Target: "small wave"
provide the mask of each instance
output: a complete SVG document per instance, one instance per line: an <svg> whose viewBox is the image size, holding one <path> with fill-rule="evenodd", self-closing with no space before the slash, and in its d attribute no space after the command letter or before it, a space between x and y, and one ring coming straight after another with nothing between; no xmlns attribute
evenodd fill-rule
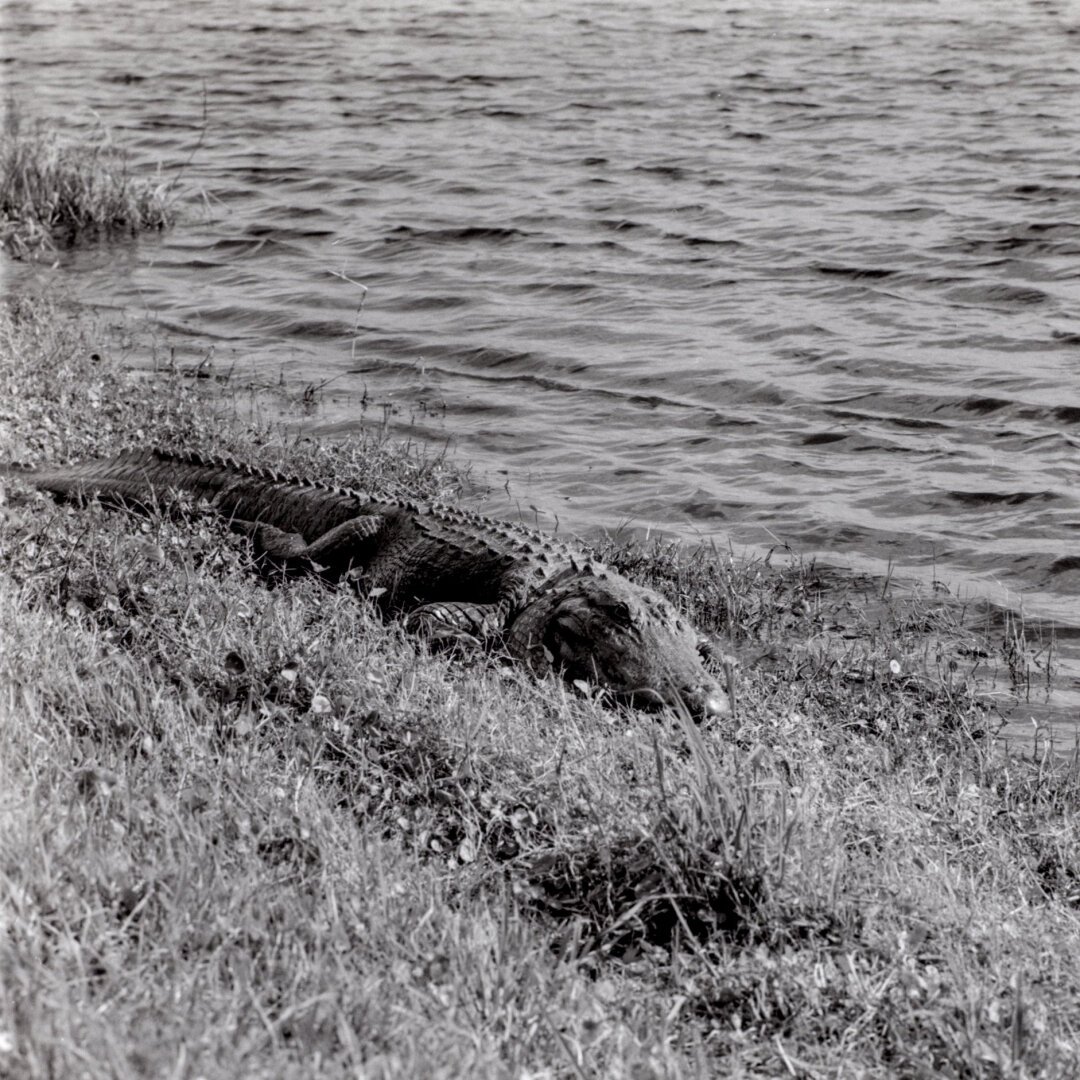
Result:
<svg viewBox="0 0 1080 1080"><path fill-rule="evenodd" d="M245 231L247 235L258 241L270 240L278 244L330 237L335 236L335 231L331 229L300 228L284 226L251 225ZM316 209L299 215L290 211L288 217L306 217L323 213Z"/></svg>
<svg viewBox="0 0 1080 1080"><path fill-rule="evenodd" d="M898 207L897 208L879 209L875 208L856 212L866 213L870 216L884 220L921 221L941 215L943 211L938 208L923 206Z"/></svg>
<svg viewBox="0 0 1080 1080"><path fill-rule="evenodd" d="M525 120L529 118L531 114L521 111L494 106L463 106L453 110L453 115L460 117L479 116L494 119Z"/></svg>
<svg viewBox="0 0 1080 1080"><path fill-rule="evenodd" d="M819 325L806 323L786 326L768 326L748 335L749 340L757 342L772 342L793 336L799 338L824 336L829 337L834 337L835 333L827 328Z"/></svg>
<svg viewBox="0 0 1080 1080"><path fill-rule="evenodd" d="M645 230L650 227L638 222L624 218L617 219L599 219L598 224L603 227L615 231L628 231Z"/></svg>
<svg viewBox="0 0 1080 1080"><path fill-rule="evenodd" d="M734 250L745 246L742 242L734 239L726 238L718 238L695 235L691 235L669 232L664 234L665 239L676 240L685 245L692 248L706 246Z"/></svg>
<svg viewBox="0 0 1080 1080"><path fill-rule="evenodd" d="M250 258L257 255L279 255L284 251L303 256L307 253L300 247L294 244L289 244L273 236L267 236L244 238L229 238L216 241L209 245L209 249L216 252L233 252L237 258Z"/></svg>
<svg viewBox="0 0 1080 1080"><path fill-rule="evenodd" d="M853 280L861 280L866 279L875 280L888 278L896 275L899 271L882 268L867 268L832 265L819 265L814 268L817 273L827 276L847 278Z"/></svg>
<svg viewBox="0 0 1080 1080"><path fill-rule="evenodd" d="M505 350L494 347L479 347L465 350L448 351L447 355L455 356L465 363L471 365L489 369L511 366L536 366L537 357L533 353Z"/></svg>
<svg viewBox="0 0 1080 1080"><path fill-rule="evenodd" d="M1049 299L1049 295L1040 290L1028 287L1020 287L997 283L992 284L959 286L949 290L945 294L946 298L955 304L962 306L1002 305L1017 306L1029 306L1046 303Z"/></svg>
<svg viewBox="0 0 1080 1080"><path fill-rule="evenodd" d="M729 515L724 506L717 498L693 498L682 502L678 508L682 513L695 522L720 522L728 520ZM729 504L728 510L732 509Z"/></svg>
<svg viewBox="0 0 1080 1080"><path fill-rule="evenodd" d="M962 409L984 415L1009 407L1013 402L1007 399L984 396L963 399L956 403Z"/></svg>
<svg viewBox="0 0 1080 1080"><path fill-rule="evenodd" d="M558 281L556 282L527 282L513 286L513 291L520 293L545 293L564 294L574 296L584 296L598 292L598 285L588 282Z"/></svg>
<svg viewBox="0 0 1080 1080"><path fill-rule="evenodd" d="M964 254L993 256L1003 253L1028 257L1074 257L1080 254L1080 226L1067 223L1034 223L1026 226L1026 231L997 237L960 238L947 244L938 246L935 250L949 252L956 251Z"/></svg>
<svg viewBox="0 0 1080 1080"><path fill-rule="evenodd" d="M331 320L295 319L282 324L278 332L287 337L298 337L322 340L330 340L348 338L352 332L352 326L342 321Z"/></svg>
<svg viewBox="0 0 1080 1080"><path fill-rule="evenodd" d="M861 422L885 424L901 428L915 430L948 430L950 425L942 422L920 417L916 417L837 408L824 408L825 414L837 419L850 420Z"/></svg>
<svg viewBox="0 0 1080 1080"><path fill-rule="evenodd" d="M1007 196L1027 201L1048 202L1056 202L1063 199L1076 199L1078 192L1076 188L1034 183L1028 183L1013 186L1004 190Z"/></svg>
<svg viewBox="0 0 1080 1080"><path fill-rule="evenodd" d="M295 181L307 181L310 177L310 170L299 167L292 167L284 165L264 166L250 164L244 166L226 170L224 174L233 180L254 184L279 185L284 182Z"/></svg>
<svg viewBox="0 0 1080 1080"><path fill-rule="evenodd" d="M903 445L886 439L877 434L872 439L862 432L851 431L847 432L826 431L810 433L801 437L801 445L809 447L817 447L844 455L855 453L874 453L909 454L922 452L921 446Z"/></svg>
<svg viewBox="0 0 1080 1080"><path fill-rule="evenodd" d="M681 180L686 178L688 171L685 166L679 165L658 163L660 164L641 165L635 166L633 171L638 172L657 175L674 180Z"/></svg>
<svg viewBox="0 0 1080 1080"><path fill-rule="evenodd" d="M387 310L400 311L414 311L447 310L468 306L474 303L474 299L459 295L428 295L413 293L407 293L384 305Z"/></svg>
<svg viewBox="0 0 1080 1080"><path fill-rule="evenodd" d="M297 36L303 35L309 33L311 28L304 26L254 24L244 29L244 32L254 34L283 34Z"/></svg>
<svg viewBox="0 0 1080 1080"><path fill-rule="evenodd" d="M821 432L804 436L801 441L803 446L814 446L827 445L848 439L848 433L825 432Z"/></svg>
<svg viewBox="0 0 1080 1080"><path fill-rule="evenodd" d="M469 226L434 229L420 229L405 225L400 225L390 231L387 242L391 242L403 239L430 241L436 243L447 243L479 241L504 241L526 237L533 235L513 227L491 226Z"/></svg>
<svg viewBox="0 0 1080 1080"><path fill-rule="evenodd" d="M1045 503L1059 500L1061 496L1051 491L1019 492L971 491L954 491L944 493L951 500L965 506L999 505L1019 506L1030 502Z"/></svg>
<svg viewBox="0 0 1080 1080"><path fill-rule="evenodd" d="M412 171L398 166L382 165L363 168L345 168L338 174L340 179L353 182L374 184L389 183L409 184L417 180L417 175Z"/></svg>

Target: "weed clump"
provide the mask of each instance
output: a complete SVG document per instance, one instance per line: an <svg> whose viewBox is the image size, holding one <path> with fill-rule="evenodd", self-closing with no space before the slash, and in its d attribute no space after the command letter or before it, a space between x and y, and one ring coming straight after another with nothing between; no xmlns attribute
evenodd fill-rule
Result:
<svg viewBox="0 0 1080 1080"><path fill-rule="evenodd" d="M0 246L16 259L46 254L84 242L164 229L174 221L170 183L159 177L156 183L132 174L127 156L103 128L92 141L69 142L40 123L27 125L14 107L9 106L0 140Z"/></svg>

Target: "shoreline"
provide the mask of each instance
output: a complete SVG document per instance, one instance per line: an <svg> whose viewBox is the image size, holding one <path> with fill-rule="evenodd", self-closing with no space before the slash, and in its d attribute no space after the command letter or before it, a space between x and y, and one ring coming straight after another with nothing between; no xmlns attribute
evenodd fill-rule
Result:
<svg viewBox="0 0 1080 1080"><path fill-rule="evenodd" d="M0 512L0 760L0 852L0 1070L13 1077L187 1075L553 1076L888 1075L1069 1076L1080 1051L1080 978L1069 960L1080 943L1080 776L1075 764L998 746L995 720L970 679L992 665L1014 680L1041 676L1015 640L1004 647L958 622L947 606L827 591L811 565L709 560L669 546L604 551L615 568L666 593L705 629L731 634L744 659L735 718L698 727L613 708L489 657L437 656L346 594L306 580L270 589L251 572L245 547L215 522L62 507L6 484ZM222 415L195 381L166 375L134 380L110 355L109 332L52 304L14 300L0 314L0 455L90 457L135 440L226 451L338 483L364 473L403 491L452 496L460 481L450 462L411 456L379 439L335 445L283 440L264 424Z"/></svg>

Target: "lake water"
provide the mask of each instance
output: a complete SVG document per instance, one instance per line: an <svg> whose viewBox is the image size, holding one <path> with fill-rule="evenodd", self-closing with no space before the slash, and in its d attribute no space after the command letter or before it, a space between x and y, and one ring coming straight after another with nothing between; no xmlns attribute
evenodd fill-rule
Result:
<svg viewBox="0 0 1080 1080"><path fill-rule="evenodd" d="M452 449L517 504L574 533L627 524L754 551L781 544L839 565L945 584L957 595L990 597L1075 630L1080 624L1080 6L1060 0L943 0L672 2L261 3L46 0L3 4L4 88L27 112L79 130L104 122L143 168L183 169L186 219L166 236L70 257L54 270L22 268L8 276L47 276L86 302L150 316L179 355L298 387L327 382L311 430L330 436L388 419L396 432Z"/></svg>

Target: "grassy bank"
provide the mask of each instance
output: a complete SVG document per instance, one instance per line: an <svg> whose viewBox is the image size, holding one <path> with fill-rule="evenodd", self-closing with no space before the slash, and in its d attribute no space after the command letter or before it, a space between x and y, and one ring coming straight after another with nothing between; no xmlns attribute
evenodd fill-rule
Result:
<svg viewBox="0 0 1080 1080"><path fill-rule="evenodd" d="M530 1077L882 1076L1072 1077L1080 1046L1076 770L1057 761L1011 758L994 745L995 718L964 677L973 663L993 666L998 646L931 605L892 605L822 582L813 568L685 558L673 550L609 552L626 571L665 590L703 625L725 631L744 657L735 718L702 728L612 709L490 657L436 656L345 594L305 581L271 589L250 571L244 546L214 523L65 508L9 485L0 522L0 1074L15 1077L431 1076ZM223 420L189 379L128 373L110 361L109 333L46 305L13 304L0 317L0 458L72 458L156 440L224 451L325 478L452 496L454 471L375 441L334 448L286 443L236 409Z"/></svg>
<svg viewBox="0 0 1080 1080"><path fill-rule="evenodd" d="M65 139L46 127L23 120L17 107L8 103L0 136L0 249L17 259L51 252L80 242L162 229L173 222L171 191L173 184L159 175L154 182L132 174L126 154L103 129L83 140Z"/></svg>

